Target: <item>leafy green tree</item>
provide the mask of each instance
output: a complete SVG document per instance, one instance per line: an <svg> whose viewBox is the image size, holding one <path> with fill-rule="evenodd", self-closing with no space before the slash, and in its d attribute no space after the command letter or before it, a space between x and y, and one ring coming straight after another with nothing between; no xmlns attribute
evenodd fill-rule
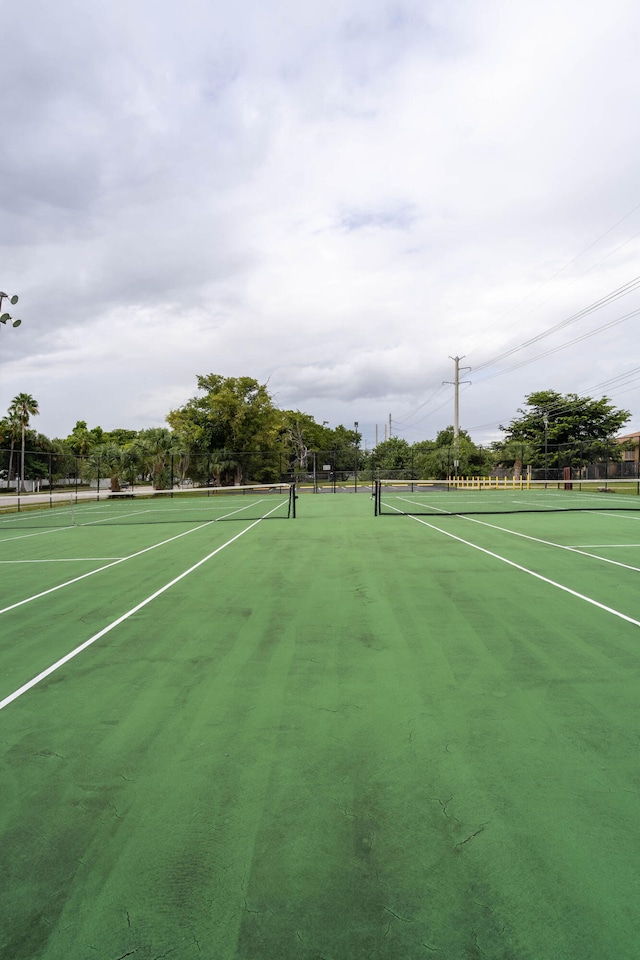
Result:
<svg viewBox="0 0 640 960"><path fill-rule="evenodd" d="M107 438L101 426L98 426L90 430L87 426L86 421L77 421L70 435L64 441L68 447L76 457L81 458L85 457L96 447L105 442Z"/></svg>
<svg viewBox="0 0 640 960"><path fill-rule="evenodd" d="M104 442L112 442L123 448L137 437L138 431L130 429L121 428L117 428L104 433L103 438Z"/></svg>
<svg viewBox="0 0 640 960"><path fill-rule="evenodd" d="M454 445L455 433L454 425L450 425L439 431L436 437L435 442L436 447L451 447ZM472 442L469 433L463 429L460 428L458 434L459 442L465 440Z"/></svg>
<svg viewBox="0 0 640 960"><path fill-rule="evenodd" d="M305 472L310 469L313 459L312 453L316 452L335 449L335 441L333 431L329 429L323 424L318 424L312 416L298 411L287 410L279 412L280 420L278 449L284 456L292 472Z"/></svg>
<svg viewBox="0 0 640 960"><path fill-rule="evenodd" d="M21 435L21 423L17 413L10 408L8 414L0 423L0 427L3 445L9 441L10 447L7 477L9 485L14 477L14 462L15 446Z"/></svg>
<svg viewBox="0 0 640 960"><path fill-rule="evenodd" d="M250 377L228 378L214 374L197 377L198 388L201 394L191 399L182 407L169 413L167 420L184 447L192 453L212 455L214 451L231 451L234 455L251 451L276 451L281 434L282 419L265 385ZM247 457L238 457L238 464L234 476L236 483L241 483L246 469Z"/></svg>
<svg viewBox="0 0 640 960"><path fill-rule="evenodd" d="M30 421L30 417L39 414L39 410L38 403L31 394L24 393L20 393L13 399L9 408L9 417L14 416L19 420L21 431L21 476L20 480L22 493L27 491L24 485L25 457L25 433Z"/></svg>
<svg viewBox="0 0 640 960"><path fill-rule="evenodd" d="M354 457L355 451L359 448L361 441L361 434L354 429L348 428L341 424L339 424L329 432L333 445L330 449L336 450L336 460L335 469L343 471L350 471L354 469L355 458Z"/></svg>
<svg viewBox="0 0 640 960"><path fill-rule="evenodd" d="M56 472L66 467L65 449L61 441L53 440L38 432L27 427L25 431L25 458L24 475L33 480L48 480L50 476L56 477ZM14 476L13 465L13 458L16 442L21 436L22 428L19 416L12 418L8 417L0 421L0 446L8 442L12 445L9 451L8 472L8 479L13 480Z"/></svg>
<svg viewBox="0 0 640 960"><path fill-rule="evenodd" d="M506 434L506 441L529 443L532 449L533 466L555 468L577 461L612 459L621 459L621 447L614 442L615 435L630 418L630 411L615 408L607 397L596 399L571 393L564 395L552 390L542 390L528 395L525 399L525 408L518 408L520 416L501 428Z"/></svg>
<svg viewBox="0 0 640 960"><path fill-rule="evenodd" d="M412 464L412 454L410 444L403 438L393 436L378 444L375 449L373 457L376 469L379 475L390 478L399 477L399 473L405 473L411 470Z"/></svg>
<svg viewBox="0 0 640 960"><path fill-rule="evenodd" d="M512 471L514 478L518 479L523 475L527 467L533 465L537 448L530 442L519 440L505 440L492 443L490 449L490 454L492 458L494 468L501 468Z"/></svg>
<svg viewBox="0 0 640 960"><path fill-rule="evenodd" d="M462 476L478 476L490 473L493 465L491 452L475 444L467 431L460 428L456 444L453 424L439 431L434 441L419 441L411 447L413 468L417 477L425 479L443 479L456 473Z"/></svg>

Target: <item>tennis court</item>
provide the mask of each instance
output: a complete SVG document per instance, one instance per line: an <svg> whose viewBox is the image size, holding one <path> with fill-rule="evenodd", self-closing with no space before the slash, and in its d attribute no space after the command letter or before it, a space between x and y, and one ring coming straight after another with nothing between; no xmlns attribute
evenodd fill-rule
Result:
<svg viewBox="0 0 640 960"><path fill-rule="evenodd" d="M636 960L640 931L640 814L638 786L640 643L640 511L622 508L458 516L375 516L371 496L305 496L298 497L297 518L267 523L252 515L227 524L222 513L164 516L165 522L102 522L103 516L47 510L49 521L0 516L0 746L2 757L0 947L11 960L158 960L163 957L227 960L411 960L428 957L515 960ZM133 500L94 506L121 511L140 506Z"/></svg>

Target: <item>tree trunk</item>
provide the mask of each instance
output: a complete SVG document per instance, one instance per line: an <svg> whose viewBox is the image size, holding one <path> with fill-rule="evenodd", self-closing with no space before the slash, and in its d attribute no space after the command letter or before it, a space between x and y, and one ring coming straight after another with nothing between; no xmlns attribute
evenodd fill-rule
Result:
<svg viewBox="0 0 640 960"><path fill-rule="evenodd" d="M14 439L12 437L11 441L10 454L8 469L8 486L14 478L14 473L13 466L15 447Z"/></svg>
<svg viewBox="0 0 640 960"><path fill-rule="evenodd" d="M21 466L20 489L22 493L27 492L24 484L25 456L25 427L23 423L22 430L21 455Z"/></svg>

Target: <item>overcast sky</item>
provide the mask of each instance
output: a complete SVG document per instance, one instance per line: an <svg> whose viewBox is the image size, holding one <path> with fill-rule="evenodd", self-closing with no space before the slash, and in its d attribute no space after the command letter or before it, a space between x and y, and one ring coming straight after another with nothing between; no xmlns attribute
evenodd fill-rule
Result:
<svg viewBox="0 0 640 960"><path fill-rule="evenodd" d="M640 275L640 11L637 0L483 0L340 0L237 0L233 5L213 0L24 0L3 6L0 178L0 290L21 296L12 312L23 325L0 327L0 415L19 391L34 394L42 411L32 426L51 437L66 437L78 419L107 429L164 425L166 414L196 394L196 374L247 375L267 383L278 406L305 411L333 425L358 423L368 446L392 416L392 432L411 441L432 437L454 417L454 358L461 357L460 424L479 443L495 439L530 392L544 388L608 397L634 414L624 430L640 429L640 317L640 295L631 283ZM571 317L629 283L631 288L614 302L565 324Z"/></svg>

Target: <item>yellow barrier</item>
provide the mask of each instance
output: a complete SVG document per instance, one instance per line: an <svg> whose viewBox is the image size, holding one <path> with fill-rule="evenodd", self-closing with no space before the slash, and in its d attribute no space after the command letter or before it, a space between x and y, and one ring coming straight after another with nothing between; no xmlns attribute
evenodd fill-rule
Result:
<svg viewBox="0 0 640 960"><path fill-rule="evenodd" d="M495 489L530 490L530 477L509 477L505 476L501 478L497 476L479 477L453 476L447 476L447 482L448 484L459 489L476 489L480 490L489 489Z"/></svg>

